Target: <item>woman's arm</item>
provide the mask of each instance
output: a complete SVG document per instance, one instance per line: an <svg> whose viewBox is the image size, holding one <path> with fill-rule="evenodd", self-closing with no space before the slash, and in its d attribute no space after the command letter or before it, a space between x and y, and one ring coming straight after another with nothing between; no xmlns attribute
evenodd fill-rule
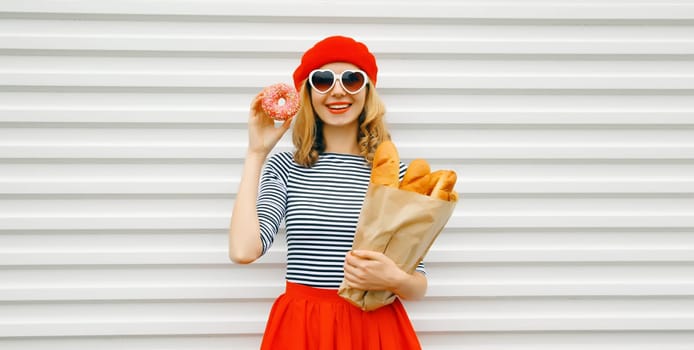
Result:
<svg viewBox="0 0 694 350"><path fill-rule="evenodd" d="M389 258L382 253L362 250L348 252L345 261L345 280L349 287L365 290L388 290L396 294L401 298L405 300L419 300L425 296L428 285L427 279L422 273L416 272L409 274L402 270Z"/></svg>
<svg viewBox="0 0 694 350"><path fill-rule="evenodd" d="M263 165L267 156L290 126L290 120L285 121L281 127L275 127L273 120L265 114L260 106L264 94L260 93L252 101L249 117L249 146L233 211L229 231L229 258L234 262L244 264L253 262L262 255L262 243L260 235L260 227L256 205L260 178Z"/></svg>
<svg viewBox="0 0 694 350"><path fill-rule="evenodd" d="M249 153L245 159L242 176L233 210L229 233L229 256L232 261L236 263L246 264L255 261L262 253L262 244L260 236L260 229L256 206L257 195L260 175L264 161L265 156L260 154L251 154Z"/></svg>

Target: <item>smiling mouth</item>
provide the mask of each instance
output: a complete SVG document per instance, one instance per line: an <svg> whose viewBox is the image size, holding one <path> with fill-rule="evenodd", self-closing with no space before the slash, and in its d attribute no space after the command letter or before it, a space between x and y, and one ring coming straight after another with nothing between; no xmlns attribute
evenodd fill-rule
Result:
<svg viewBox="0 0 694 350"><path fill-rule="evenodd" d="M345 103L336 104L338 103L334 104L327 105L327 106L330 111L334 113L342 113L348 110L351 106L351 104Z"/></svg>

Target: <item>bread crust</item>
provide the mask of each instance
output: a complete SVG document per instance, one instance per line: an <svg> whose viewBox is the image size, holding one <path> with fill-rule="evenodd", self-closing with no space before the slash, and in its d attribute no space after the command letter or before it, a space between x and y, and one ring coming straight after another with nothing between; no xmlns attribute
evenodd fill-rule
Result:
<svg viewBox="0 0 694 350"><path fill-rule="evenodd" d="M457 194L455 194L452 199L451 193L454 193L453 189L455 185L457 180L457 176L455 172L451 170L437 170L431 174L433 186L429 195L432 197L437 198L448 201L457 200Z"/></svg>
<svg viewBox="0 0 694 350"><path fill-rule="evenodd" d="M401 183L399 180L400 166L400 159L395 145L390 141L384 141L376 149L374 156L370 181L374 184L382 185L422 194L428 196L447 201L458 201L458 194L453 190L457 180L456 172L452 170L439 170L432 172L430 166L426 160L422 159L415 159L411 161Z"/></svg>
<svg viewBox="0 0 694 350"><path fill-rule="evenodd" d="M410 163L401 183L399 189L405 190L427 195L431 188L431 171L430 166L426 160L422 159L413 159Z"/></svg>
<svg viewBox="0 0 694 350"><path fill-rule="evenodd" d="M400 161L396 146L390 141L383 141L377 148L374 155L371 177L370 179L371 183L383 185L391 187L398 188L399 184Z"/></svg>

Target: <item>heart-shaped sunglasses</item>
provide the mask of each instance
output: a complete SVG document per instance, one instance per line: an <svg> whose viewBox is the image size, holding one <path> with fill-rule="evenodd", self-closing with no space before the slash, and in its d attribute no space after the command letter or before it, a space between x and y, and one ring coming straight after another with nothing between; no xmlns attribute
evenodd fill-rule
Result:
<svg viewBox="0 0 694 350"><path fill-rule="evenodd" d="M365 87L368 82L368 77L365 72L358 70L345 70L339 75L329 69L317 69L310 72L308 80L310 85L315 91L321 94L325 94L333 88L338 80L339 80L341 87L348 93L353 94L357 94Z"/></svg>

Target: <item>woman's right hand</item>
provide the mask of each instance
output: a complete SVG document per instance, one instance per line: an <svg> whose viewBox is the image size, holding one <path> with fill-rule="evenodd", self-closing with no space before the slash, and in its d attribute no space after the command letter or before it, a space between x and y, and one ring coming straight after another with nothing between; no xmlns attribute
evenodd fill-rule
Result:
<svg viewBox="0 0 694 350"><path fill-rule="evenodd" d="M289 128L291 124L291 119L286 120L280 127L275 127L275 121L265 113L261 105L264 95L261 91L254 99L251 105L250 109L248 126L249 130L249 145L248 152L265 158L275 146Z"/></svg>

